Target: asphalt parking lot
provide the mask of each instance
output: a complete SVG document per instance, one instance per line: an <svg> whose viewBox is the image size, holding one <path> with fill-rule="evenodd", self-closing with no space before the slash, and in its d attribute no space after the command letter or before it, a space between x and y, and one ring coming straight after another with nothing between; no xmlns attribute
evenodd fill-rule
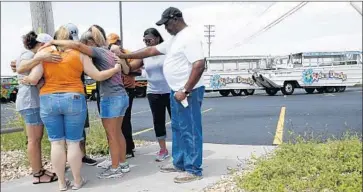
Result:
<svg viewBox="0 0 363 192"><path fill-rule="evenodd" d="M298 134L312 133L316 136L322 134L326 137L335 136L339 138L347 129L362 134L362 88L352 88L343 93L321 94L307 94L302 90L298 90L292 95L283 97L280 93L275 96L268 96L262 91L256 91L254 96L222 97L217 93L206 93L203 105L203 135L205 143L229 144L252 145L273 145L275 138L283 137L283 142L289 141L289 133L292 131ZM151 112L146 98L138 98L134 100L132 120L134 139L155 140ZM1 121L3 126L12 117L13 113L11 109L11 104L1 105L2 111ZM98 121L96 102L89 102L89 109L92 121ZM169 118L167 116L167 135L171 135ZM285 113L280 115L282 107ZM172 139L168 137L169 142Z"/></svg>

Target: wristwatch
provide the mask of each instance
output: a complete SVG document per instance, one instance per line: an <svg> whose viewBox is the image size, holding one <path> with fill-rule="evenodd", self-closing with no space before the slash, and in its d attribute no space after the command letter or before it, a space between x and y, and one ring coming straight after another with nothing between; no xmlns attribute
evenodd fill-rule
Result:
<svg viewBox="0 0 363 192"><path fill-rule="evenodd" d="M180 90L187 95L190 93L191 92L189 92L184 88Z"/></svg>

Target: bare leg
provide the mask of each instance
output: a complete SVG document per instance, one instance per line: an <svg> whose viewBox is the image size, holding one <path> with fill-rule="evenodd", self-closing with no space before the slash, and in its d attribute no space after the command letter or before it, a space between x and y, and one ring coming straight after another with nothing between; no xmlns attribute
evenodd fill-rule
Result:
<svg viewBox="0 0 363 192"><path fill-rule="evenodd" d="M43 125L26 125L27 139L27 150L29 162L32 169L33 174L39 173L42 168L41 151L41 142L43 135ZM39 178L34 178L33 182L35 183L42 182L47 182L51 180L51 178L48 174L44 174L46 175L41 176L39 182Z"/></svg>
<svg viewBox="0 0 363 192"><path fill-rule="evenodd" d="M158 139L158 142L161 150L166 150L166 144L165 139Z"/></svg>
<svg viewBox="0 0 363 192"><path fill-rule="evenodd" d="M120 148L120 163L122 163L126 162L126 141L124 136L121 130L121 132L120 136L121 135L119 144ZM122 126L123 118L124 117L120 117L120 119L117 123L117 126L120 127Z"/></svg>
<svg viewBox="0 0 363 192"><path fill-rule="evenodd" d="M83 155L81 150L79 142L72 142L68 141L67 144L68 148L67 153L67 159L70 165L72 172L74 180L75 185L80 185L82 180L81 175L82 159Z"/></svg>
<svg viewBox="0 0 363 192"><path fill-rule="evenodd" d="M51 161L56 174L57 174L58 178L58 183L60 188L62 188L64 187L66 183L65 176L66 154L65 147L65 141L63 140L59 141L52 141L51 144Z"/></svg>
<svg viewBox="0 0 363 192"><path fill-rule="evenodd" d="M109 144L110 151L112 164L112 168L114 169L118 168L120 162L120 158L122 150L120 149L121 137L122 132L121 134L120 126L121 126L120 122L122 122L122 117L119 117L115 118L106 118L102 119L102 121L104 128L105 128Z"/></svg>

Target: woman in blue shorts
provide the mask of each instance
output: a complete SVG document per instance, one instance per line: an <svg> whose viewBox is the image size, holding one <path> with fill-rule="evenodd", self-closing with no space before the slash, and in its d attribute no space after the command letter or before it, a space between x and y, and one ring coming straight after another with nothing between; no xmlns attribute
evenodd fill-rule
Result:
<svg viewBox="0 0 363 192"><path fill-rule="evenodd" d="M40 116L39 91L38 87L35 85L26 85L19 83L19 87L16 102L16 109L21 115L25 123L27 138L27 149L28 157L33 174L34 179L32 184L47 183L57 181L57 177L56 174L42 168L41 151L41 142L43 135L44 126ZM18 73L18 79L21 80L30 73L31 69L43 61L51 61L55 62L61 59L59 56L52 54L38 54L34 57L40 47L53 39L49 34L37 34L33 31L32 31L23 36L23 42L25 50L21 54L17 60L16 65L16 69Z"/></svg>
<svg viewBox="0 0 363 192"><path fill-rule="evenodd" d="M125 139L120 129L124 116L129 104L129 99L122 82L121 71L115 74L110 78L100 82L100 115L104 128L105 128L111 155L111 165L108 165L105 170L98 175L99 178L113 178L122 176L122 174L130 171L129 165L126 159L126 148ZM65 46L79 51L91 57L96 67L100 70L106 70L114 67L116 63L115 56L112 52L108 50L105 31L99 25L93 25L81 37L80 42L70 41L52 41L51 43L56 45Z"/></svg>

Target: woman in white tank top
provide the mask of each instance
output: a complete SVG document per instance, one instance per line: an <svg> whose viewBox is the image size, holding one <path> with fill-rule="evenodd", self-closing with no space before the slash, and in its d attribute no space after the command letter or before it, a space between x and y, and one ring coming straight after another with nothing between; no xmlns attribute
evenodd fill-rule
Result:
<svg viewBox="0 0 363 192"><path fill-rule="evenodd" d="M166 119L165 115L167 110L171 119L170 100L170 88L168 84L165 79L163 71L163 66L165 55L160 55L146 58L141 60L139 59L135 59L130 63L131 71L144 67L145 76L146 76L148 84L147 87L147 98L148 98L153 117L154 128L156 137L159 143L160 149L156 156L156 161L162 161L169 157L168 149L167 151L165 141L166 137ZM143 40L147 46L154 46L159 44L163 42L163 39L159 32L154 28L150 28L144 31ZM111 46L111 51L117 53L121 49L116 45Z"/></svg>

